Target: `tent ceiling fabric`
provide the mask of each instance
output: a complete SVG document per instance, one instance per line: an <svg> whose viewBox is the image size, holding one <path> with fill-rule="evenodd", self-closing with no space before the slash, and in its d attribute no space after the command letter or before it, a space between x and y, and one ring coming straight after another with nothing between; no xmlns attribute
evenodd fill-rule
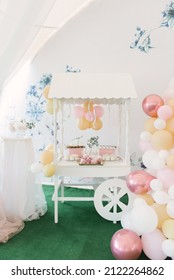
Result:
<svg viewBox="0 0 174 280"><path fill-rule="evenodd" d="M1 36L0 53L0 92L5 85L16 71L20 69L28 60L32 60L39 50L51 36L61 29L69 20L77 14L90 3L94 1L94 0L38 0L0 0L0 32Z"/></svg>

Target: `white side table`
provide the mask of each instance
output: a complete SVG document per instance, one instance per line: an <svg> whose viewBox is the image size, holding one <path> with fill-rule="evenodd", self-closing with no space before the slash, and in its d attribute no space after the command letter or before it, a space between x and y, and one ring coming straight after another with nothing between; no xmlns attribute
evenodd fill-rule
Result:
<svg viewBox="0 0 174 280"><path fill-rule="evenodd" d="M41 186L35 184L35 179L34 174L30 171L30 167L34 160L34 152L32 140L31 138L4 138L3 173L2 187L2 191L4 202L5 207L8 215L14 215L19 217L25 220L32 220L38 218L46 212L47 206L44 193Z"/></svg>

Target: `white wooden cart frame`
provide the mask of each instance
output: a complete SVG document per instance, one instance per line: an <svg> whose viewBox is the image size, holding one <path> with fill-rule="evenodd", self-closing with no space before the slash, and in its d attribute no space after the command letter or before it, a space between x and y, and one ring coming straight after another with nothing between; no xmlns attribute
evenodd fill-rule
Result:
<svg viewBox="0 0 174 280"><path fill-rule="evenodd" d="M54 163L56 164L57 170L54 179L54 192L53 196L54 204L54 219L55 223L58 223L58 202L71 201L93 201L97 212L104 218L111 221L116 222L121 219L122 213L132 206L132 202L133 194L129 192L125 182L121 177L128 175L130 171L129 140L129 118L130 100L137 97L135 88L130 74L124 73L60 73L53 76L52 82L50 87L49 98L53 98L54 110ZM59 122L57 115L58 100L61 105L60 107L63 115L63 106L65 102L83 103L86 100L92 100L96 103L103 104L112 104L116 103L119 107L119 118L118 123L119 127L118 140L117 146L122 141L121 137L121 130L124 129L125 141L125 153L121 162L105 162L103 166L79 166L78 162L65 161L62 155L58 154L57 143L57 139L58 135L57 130L57 122ZM73 177L78 177L107 178L98 187L94 179L95 188L94 197L64 197L64 176ZM128 196L128 204L125 204L119 200L126 192ZM125 124L122 128L121 121L124 113ZM63 144L63 124L62 126L61 139ZM58 197L58 190L61 186L61 195ZM118 214L117 207L118 205L121 210ZM122 106L124 106L124 110L122 110ZM105 201L105 205L103 205L103 201Z"/></svg>

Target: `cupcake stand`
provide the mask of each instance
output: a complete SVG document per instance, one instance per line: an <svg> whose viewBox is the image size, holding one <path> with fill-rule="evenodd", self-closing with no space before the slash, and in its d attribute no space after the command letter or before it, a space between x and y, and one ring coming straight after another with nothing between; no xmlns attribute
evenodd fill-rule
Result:
<svg viewBox="0 0 174 280"><path fill-rule="evenodd" d="M130 75L126 73L60 73L53 76L52 82L50 87L49 98L53 98L54 110L54 162L56 165L56 173L54 176L54 192L53 196L54 206L54 222L58 224L58 203L68 201L94 201L94 205L96 210L102 217L115 223L121 219L121 215L132 206L133 194L129 192L124 179L130 172L129 139L129 114L130 102L132 98L136 98L136 93L133 82ZM95 165L90 164L86 165L80 165L78 161L69 161L65 159L64 151L58 153L58 142L64 146L64 125L61 126L61 140L58 136L57 125L63 122L64 104L83 104L85 101L91 101L96 104L99 104L115 106L115 115L117 122L114 133L116 132L116 143L118 158L112 161L104 161L103 164ZM84 178L90 178L94 189L94 197L64 197L64 185L68 186L64 179L67 177L72 178L80 178L78 184L85 188ZM108 138L112 138L112 135L108 135ZM60 187L60 195L57 194ZM58 113L58 105L60 109ZM104 130L104 125L102 129Z"/></svg>

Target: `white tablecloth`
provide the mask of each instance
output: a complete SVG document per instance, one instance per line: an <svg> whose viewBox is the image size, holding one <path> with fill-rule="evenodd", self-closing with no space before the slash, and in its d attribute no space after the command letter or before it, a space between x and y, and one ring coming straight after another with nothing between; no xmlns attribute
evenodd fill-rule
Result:
<svg viewBox="0 0 174 280"><path fill-rule="evenodd" d="M30 170L31 164L35 161L34 154L32 139L30 138L4 138L3 164L2 175L2 196L7 216L12 216L19 217L26 221L26 220L30 220L37 219L47 211L47 206L44 193L41 185L36 185L35 180L34 174Z"/></svg>

